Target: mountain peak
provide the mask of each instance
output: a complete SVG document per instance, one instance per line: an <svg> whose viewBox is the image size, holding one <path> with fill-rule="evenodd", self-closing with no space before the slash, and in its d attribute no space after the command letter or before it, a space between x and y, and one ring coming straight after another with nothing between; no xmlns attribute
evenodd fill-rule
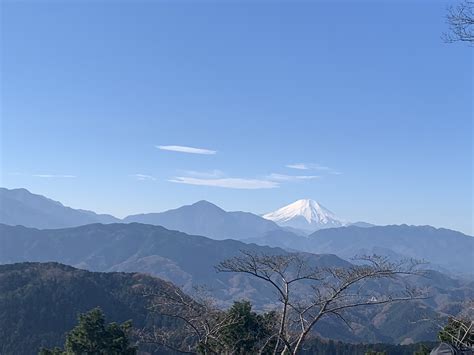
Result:
<svg viewBox="0 0 474 355"><path fill-rule="evenodd" d="M0 188L0 206L2 206L2 210L0 214L0 223L11 225L23 225L27 227L32 227L44 229L64 228L94 223L109 223L118 221L118 219L108 215L99 215L91 211L70 208L57 201L51 199L41 195L32 193L25 188L10 189Z"/></svg>
<svg viewBox="0 0 474 355"><path fill-rule="evenodd" d="M326 209L322 206L316 201L311 199L300 199L289 205L285 207L287 211L292 211L298 214L303 216L309 223L320 215L324 218L325 213L320 213L324 210L332 214L333 213Z"/></svg>
<svg viewBox="0 0 474 355"><path fill-rule="evenodd" d="M207 208L211 208L215 209L222 210L220 207L206 200L201 200L196 202L190 205L194 207Z"/></svg>
<svg viewBox="0 0 474 355"><path fill-rule="evenodd" d="M316 201L311 199L300 199L273 212L264 215L263 217L273 221L282 226L286 226L296 228L308 230L315 230L324 228L339 227L345 225L346 223L340 219L332 212Z"/></svg>
<svg viewBox="0 0 474 355"><path fill-rule="evenodd" d="M200 200L198 201L192 204L195 205L214 205L214 204L206 200Z"/></svg>

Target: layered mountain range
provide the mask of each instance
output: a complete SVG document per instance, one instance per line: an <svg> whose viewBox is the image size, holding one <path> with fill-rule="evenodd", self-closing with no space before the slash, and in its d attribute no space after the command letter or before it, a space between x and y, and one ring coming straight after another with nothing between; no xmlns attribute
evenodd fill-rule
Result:
<svg viewBox="0 0 474 355"><path fill-rule="evenodd" d="M438 229L428 226L409 226L405 225L375 226L361 223L351 224L344 222L324 207L312 200L300 200L273 213L267 214L262 217L248 212L228 212L209 202L203 201L164 212L133 215L120 220L112 216L99 214L89 211L72 209L40 195L33 194L24 189L9 190L2 188L0 192L0 223L11 225L20 225L42 229L50 229L72 227L94 223L140 223L156 225L194 235L200 235L219 240L232 239L291 250L318 253L332 253L347 259L356 255L369 254L378 254L387 255L395 259L414 258L429 262L431 268L469 276L473 274L474 238L461 233L447 229ZM317 229L313 234L308 228L301 233L301 220ZM345 225L335 228L327 228L333 224ZM291 221L299 221L290 227Z"/></svg>
<svg viewBox="0 0 474 355"><path fill-rule="evenodd" d="M61 203L38 194L34 194L25 189L12 189L0 188L0 223L12 225L21 225L38 228L56 228L73 227L93 223L99 223L134 222L165 226L166 228L178 230L188 233L205 235L216 239L253 237L277 230L288 230L298 234L307 234L320 229L340 227L353 224L343 220L314 200L305 199L297 201L261 217L251 213L238 211L234 212L227 212L215 205L207 201L199 201L193 204L163 212L138 214L128 216L121 220L111 215L105 214L98 214L92 211L72 208L65 206ZM372 225L358 221L355 225L367 227Z"/></svg>
<svg viewBox="0 0 474 355"><path fill-rule="evenodd" d="M25 189L11 189L0 188L0 223L11 225L20 225L42 229L53 229L79 226L94 223L130 223L134 222L157 225L191 234L205 235L215 239L236 239L251 238L263 236L270 232L282 229L275 223L248 212L227 212L212 203L205 201L200 201L188 206L184 206L176 209L158 213L137 214L126 217L122 220L110 215L98 214L91 211L69 208L58 202L40 195L34 194Z"/></svg>
<svg viewBox="0 0 474 355"><path fill-rule="evenodd" d="M248 299L259 309L270 309L278 304L272 289L257 279L243 274L217 273L214 267L224 259L239 255L241 249L257 254L278 255L289 253L282 249L243 243L235 240L215 240L200 236L194 236L156 226L132 223L128 224L94 224L67 229L41 230L17 226L0 225L0 264L23 262L27 261L42 262L54 261L93 271L106 272L141 272L170 281L188 292L192 292L195 286L205 286L222 307L228 307L234 300ZM351 325L358 332L352 332L336 319L328 318L315 329L321 336L353 342L372 341L399 343L434 339L436 331L431 323L420 324L416 321L424 317L436 319L452 312L465 300L474 297L474 285L472 281L456 279L435 271L431 271L425 276L412 278L410 283L427 289L430 298L423 301L377 307L350 313ZM313 265L320 267L343 268L350 267L351 263L331 254L313 254L305 253L299 255ZM390 290L400 289L403 285L396 280L376 280L365 286L365 292L375 298ZM311 294L311 289L302 284L297 292L303 294Z"/></svg>
<svg viewBox="0 0 474 355"><path fill-rule="evenodd" d="M362 223L352 224L344 221L313 200L300 200L263 217L245 212L228 212L209 202L202 201L165 212L129 216L122 220L90 211L73 209L40 195L33 194L24 189L0 189L0 264L23 262L57 262L97 272L140 272L167 280L189 292L197 285L206 285L221 307L227 307L235 300L248 299L259 309L269 309L276 305L273 291L257 280L244 274L215 273L215 266L224 259L237 256L242 249L258 254L275 255L296 253L318 267L351 267L351 258L357 255L377 254L386 256L393 260L411 258L427 261L428 278L415 277L412 281L416 285L427 288L431 295L428 300L400 305L389 305L351 314L351 323L357 331L353 332L345 328L335 320L327 320L316 329L320 336L354 342L377 341L398 343L434 339L433 325L419 325L416 320L425 317L432 319L453 313L463 301L474 297L473 266L474 238L456 231L425 226L373 226ZM366 291L375 296L387 289L401 288L396 281L371 283ZM303 288L297 291L305 294L312 291Z"/></svg>
<svg viewBox="0 0 474 355"><path fill-rule="evenodd" d="M163 226L168 229L177 230L190 234L204 235L216 239L239 239L262 236L281 229L276 223L262 218L254 214L246 212L227 212L219 207L207 201L199 201L194 204L159 213L151 213L127 216L122 222L128 223L135 222Z"/></svg>

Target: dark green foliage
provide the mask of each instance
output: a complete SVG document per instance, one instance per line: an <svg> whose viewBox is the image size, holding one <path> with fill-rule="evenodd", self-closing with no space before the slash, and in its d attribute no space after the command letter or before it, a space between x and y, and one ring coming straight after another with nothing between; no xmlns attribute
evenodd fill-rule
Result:
<svg viewBox="0 0 474 355"><path fill-rule="evenodd" d="M96 308L79 316L78 325L69 332L66 337L65 350L63 351L57 348L51 350L47 349L42 349L39 354L42 355L94 354L99 355L135 355L137 351L136 347L131 346L127 335L130 331L132 322L128 321L120 325L116 323L106 324L104 315L100 308Z"/></svg>
<svg viewBox="0 0 474 355"><path fill-rule="evenodd" d="M67 333L76 325L78 314L86 312L95 307L100 307L107 316L108 321L120 323L132 319L134 326L156 325L168 328L176 328L176 322L158 315L150 316L148 312L148 301L141 295L144 287L152 289L175 288L171 284L155 278L140 274L114 273L94 273L55 263L24 263L0 266L0 355L35 354L42 347L51 348L64 345Z"/></svg>
<svg viewBox="0 0 474 355"><path fill-rule="evenodd" d="M229 326L224 328L219 339L222 345L216 345L217 353L247 354L258 353L270 336L275 333L277 319L275 313L271 312L263 314L258 314L252 311L252 307L250 301L240 301L235 303L223 316L231 320ZM269 342L266 347L266 351L262 354L272 353L271 352L273 342Z"/></svg>
<svg viewBox="0 0 474 355"><path fill-rule="evenodd" d="M64 355L64 351L61 349L57 347L56 347L52 349L43 348L41 350L40 348L39 355Z"/></svg>
<svg viewBox="0 0 474 355"><path fill-rule="evenodd" d="M429 355L431 351L431 348L424 344L421 344L419 348L412 354L417 355Z"/></svg>

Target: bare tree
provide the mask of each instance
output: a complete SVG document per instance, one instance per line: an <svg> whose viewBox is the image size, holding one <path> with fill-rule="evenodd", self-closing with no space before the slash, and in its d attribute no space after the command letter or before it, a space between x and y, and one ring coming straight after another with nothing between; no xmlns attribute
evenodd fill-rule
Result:
<svg viewBox="0 0 474 355"><path fill-rule="evenodd" d="M220 343L219 335L224 328L234 324L235 320L230 318L217 307L213 299L202 289L197 289L193 299L177 288L170 289L150 290L145 291L143 295L149 299L150 303L149 312L163 316L168 317L176 322L177 327L166 329L162 327L144 328L138 332L139 342L146 344L153 344L166 347L177 352L192 354L219 354L215 349L215 345Z"/></svg>
<svg viewBox="0 0 474 355"><path fill-rule="evenodd" d="M297 354L312 330L321 319L328 316L335 316L348 325L344 312L358 307L380 305L394 302L407 301L426 298L423 292L405 284L403 290L396 292L375 295L366 293L364 286L375 280L388 279L401 279L405 275L419 275L423 273L418 267L420 263L412 260L406 260L398 263L390 262L387 258L376 256L366 256L358 259L361 264L341 267L326 267L322 268L311 265L311 261L300 254L268 255L242 251L242 255L225 260L216 267L219 272L233 272L247 274L257 278L271 285L277 293L281 307L279 317L279 326L276 335L277 339L272 354ZM305 288L305 292L300 291Z"/></svg>
<svg viewBox="0 0 474 355"><path fill-rule="evenodd" d="M450 28L449 33L444 34L444 40L450 43L460 41L463 42L467 42L472 45L474 42L474 1L470 0L463 0L461 3L455 6L452 6L448 9L447 20Z"/></svg>
<svg viewBox="0 0 474 355"><path fill-rule="evenodd" d="M271 354L270 350L276 337L271 337L276 326L274 311L263 315L252 312L250 302L236 302L227 312L218 308L213 298L209 296L208 292L201 288L195 290L194 299L185 294L180 290L176 289L148 290L143 294L150 300L150 314L158 314L177 322L169 327L165 328L161 326L151 328L147 326L136 333L140 343L160 347L166 347L177 352L192 354L224 354L228 355L250 353Z"/></svg>

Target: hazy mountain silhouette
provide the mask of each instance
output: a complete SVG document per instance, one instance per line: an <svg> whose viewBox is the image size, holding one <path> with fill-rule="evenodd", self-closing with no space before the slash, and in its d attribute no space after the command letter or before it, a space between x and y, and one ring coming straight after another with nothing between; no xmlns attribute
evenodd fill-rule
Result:
<svg viewBox="0 0 474 355"><path fill-rule="evenodd" d="M34 194L25 189L12 189L0 188L0 223L11 225L20 225L37 228L60 228L71 227L94 223L112 223L120 220L110 215L101 214L97 214L91 211L75 209L65 206L58 202L40 195Z"/></svg>
<svg viewBox="0 0 474 355"><path fill-rule="evenodd" d="M388 226L375 226L368 228L357 227L353 226L316 231L308 237L310 247L307 251L319 253L335 253L342 258L349 258L362 252L369 254L375 252L380 254L380 250L385 249L399 255L418 259L422 259L441 266L453 272L474 275L474 237L452 230L426 226L390 225Z"/></svg>
<svg viewBox="0 0 474 355"><path fill-rule="evenodd" d="M188 234L201 235L215 239L234 239L257 244L315 253L332 253L344 258L350 258L355 255L376 253L398 258L408 257L426 260L444 270L472 275L474 268L472 257L474 253L474 238L452 230L427 226L373 226L369 228L365 223L362 227L352 226L322 229L306 237L297 234L297 230L281 227L271 221L248 212L228 212L207 201L199 201L197 203L160 213L153 213L128 216L122 221L129 223L136 222L163 226L168 229L181 231ZM40 228L64 228L100 222L100 223L122 222L111 215L100 215L90 211L72 209L45 197L31 193L24 189L9 190L0 188L0 223ZM308 212L307 217L312 217L314 213L306 207L312 204L302 204L303 210L290 210L298 215L301 211Z"/></svg>
<svg viewBox="0 0 474 355"><path fill-rule="evenodd" d="M216 239L244 239L266 235L269 232L281 230L279 226L273 222L251 213L245 212L227 212L219 207L207 201L200 201L193 204L160 213L153 213L133 215L126 217L123 221L127 223L133 222L149 224L162 226L168 229L177 230L190 234L202 235Z"/></svg>
<svg viewBox="0 0 474 355"><path fill-rule="evenodd" d="M474 277L474 237L452 230L426 226L391 225L387 226L359 227L353 226L336 228L322 229L315 232L306 237L301 237L287 231L278 231L256 238L244 239L245 242L284 248L288 250L296 250L314 253L325 253L334 254L346 259L352 258L357 255L370 255L375 254L387 256L394 259L412 258L429 262L429 267L436 269Z"/></svg>
<svg viewBox="0 0 474 355"><path fill-rule="evenodd" d="M12 189L0 188L0 223L11 225L21 225L34 228L45 229L67 228L96 223L110 223L121 222L130 223L135 222L163 226L168 229L176 230L191 234L204 235L216 239L242 239L259 237L267 234L272 231L283 230L278 225L252 213L244 212L227 212L212 203L205 201L200 201L193 204L164 212L132 215L121 220L110 215L98 214L91 211L69 208L58 202L40 195L34 194L25 189Z"/></svg>

